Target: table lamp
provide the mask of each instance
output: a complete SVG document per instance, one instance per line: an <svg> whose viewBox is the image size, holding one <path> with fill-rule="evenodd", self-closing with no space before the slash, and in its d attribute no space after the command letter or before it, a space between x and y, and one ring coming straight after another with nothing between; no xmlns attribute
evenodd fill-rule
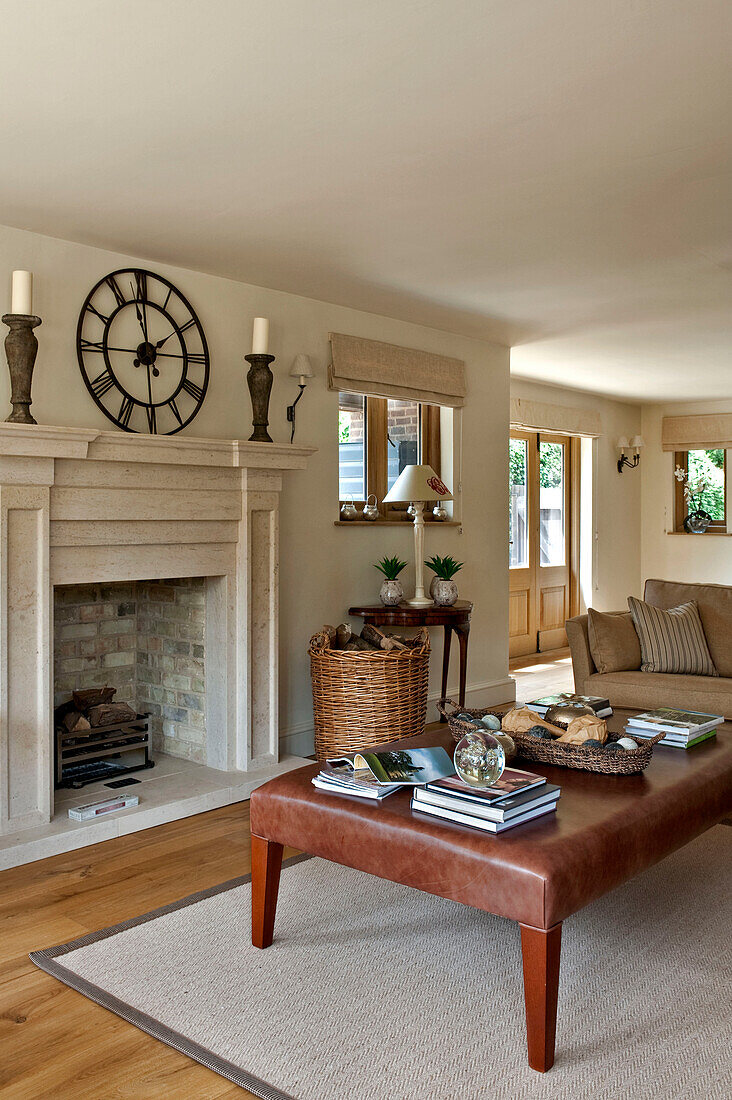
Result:
<svg viewBox="0 0 732 1100"><path fill-rule="evenodd" d="M453 496L431 466L425 465L407 465L399 476L391 489L384 498L385 503L407 502L413 505L414 513L415 573L415 596L406 601L410 607L429 607L434 602L424 593L424 518L423 513L424 503L435 499L444 500L452 500Z"/></svg>

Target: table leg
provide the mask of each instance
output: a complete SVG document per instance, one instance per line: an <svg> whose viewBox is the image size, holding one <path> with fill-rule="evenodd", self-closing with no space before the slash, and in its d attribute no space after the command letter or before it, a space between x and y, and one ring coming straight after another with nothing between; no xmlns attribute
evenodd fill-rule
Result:
<svg viewBox="0 0 732 1100"><path fill-rule="evenodd" d="M441 698L444 699L447 695L447 689L452 633L452 627L448 624L444 624L444 631L443 658L442 671L442 683ZM440 722L444 723L448 720L442 715L440 715Z"/></svg>
<svg viewBox="0 0 732 1100"><path fill-rule="evenodd" d="M461 708L465 707L467 664L468 640L470 629L470 622L457 624L454 628L458 638L460 658L459 679L459 701Z"/></svg>
<svg viewBox="0 0 732 1100"><path fill-rule="evenodd" d="M251 839L252 891L252 944L259 948L266 948L272 943L283 850L283 845L252 834Z"/></svg>
<svg viewBox="0 0 732 1100"><path fill-rule="evenodd" d="M520 924L523 966L528 1055L529 1066L533 1069L544 1073L552 1067L554 1059L561 942L561 923L547 930Z"/></svg>

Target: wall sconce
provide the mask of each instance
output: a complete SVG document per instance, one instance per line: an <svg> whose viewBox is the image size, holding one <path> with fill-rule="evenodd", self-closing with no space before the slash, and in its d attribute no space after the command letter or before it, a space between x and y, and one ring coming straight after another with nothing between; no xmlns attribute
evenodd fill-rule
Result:
<svg viewBox="0 0 732 1100"><path fill-rule="evenodd" d="M617 463L618 472L622 473L623 467L635 468L639 465L640 457L640 449L644 446L644 442L641 436L637 435L629 441L627 437L620 437L617 442L617 447L620 452L620 457ZM628 458L627 452L633 450L633 457L632 461Z"/></svg>
<svg viewBox="0 0 732 1100"><path fill-rule="evenodd" d="M302 396L308 380L314 376L309 356L302 354L298 354L295 358L289 373L290 376L298 378L299 382L299 392L293 403L287 407L287 420L292 424L290 444L294 442L295 426L296 406Z"/></svg>

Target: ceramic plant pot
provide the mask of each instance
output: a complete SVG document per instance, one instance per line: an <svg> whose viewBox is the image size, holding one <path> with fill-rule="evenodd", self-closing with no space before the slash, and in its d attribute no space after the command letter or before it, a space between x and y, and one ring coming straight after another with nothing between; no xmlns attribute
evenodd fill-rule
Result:
<svg viewBox="0 0 732 1100"><path fill-rule="evenodd" d="M403 600L404 594L401 582L397 579L393 580L385 579L382 584L379 595L382 603L386 606L396 606Z"/></svg>
<svg viewBox="0 0 732 1100"><path fill-rule="evenodd" d="M450 606L454 605L458 598L458 588L456 582L452 580L448 580L435 577L430 587L430 591L435 604L438 606Z"/></svg>

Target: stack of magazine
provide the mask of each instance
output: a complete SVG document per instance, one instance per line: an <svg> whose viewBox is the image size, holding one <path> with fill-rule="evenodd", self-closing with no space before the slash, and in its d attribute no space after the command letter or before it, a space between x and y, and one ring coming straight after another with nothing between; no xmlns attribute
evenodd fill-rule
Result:
<svg viewBox="0 0 732 1100"><path fill-rule="evenodd" d="M663 731L665 735L658 745L687 749L715 736L717 728L723 724L725 717L699 712L694 712L668 708L660 708L633 715L628 721L625 728L627 735L637 740L643 740L654 736Z"/></svg>
<svg viewBox="0 0 732 1100"><path fill-rule="evenodd" d="M480 789L468 786L456 775L434 780L414 790L411 805L413 810L495 834L503 832L523 823L555 811L561 790L557 785L548 783L544 777L530 772L506 767L500 778L489 789Z"/></svg>
<svg viewBox="0 0 732 1100"><path fill-rule="evenodd" d="M454 774L454 764L443 748L431 748L420 748L403 751L351 753L337 758L329 759L312 782L315 787L330 793L344 794L378 801L404 786L414 786Z"/></svg>
<svg viewBox="0 0 732 1100"><path fill-rule="evenodd" d="M592 709L599 718L604 718L613 714L608 698L587 696L563 692L542 697L526 703L525 706L536 713L540 718L544 718L548 709L555 706L561 706L569 703L582 704Z"/></svg>

